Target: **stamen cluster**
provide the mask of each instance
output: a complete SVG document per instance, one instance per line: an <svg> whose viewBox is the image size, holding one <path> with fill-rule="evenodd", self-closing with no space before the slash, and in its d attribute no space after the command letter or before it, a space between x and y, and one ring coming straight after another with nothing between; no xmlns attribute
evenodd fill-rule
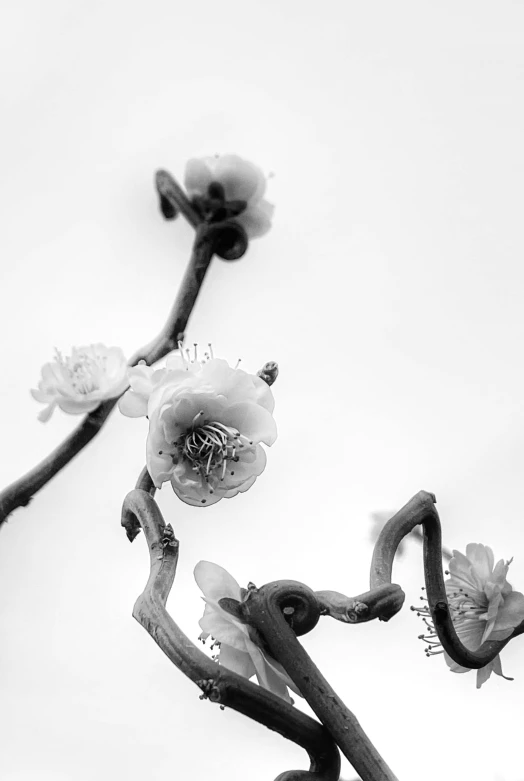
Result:
<svg viewBox="0 0 524 781"><path fill-rule="evenodd" d="M219 480L224 480L228 463L237 463L240 459L236 452L246 446L253 446L253 441L244 436L237 430L218 421L205 422L179 438L177 445L182 454L191 464L194 471L200 475L205 482L209 484L211 474L220 474ZM203 409L195 417L194 422L205 414ZM234 470L229 473L234 477ZM212 486L209 491L213 491Z"/></svg>

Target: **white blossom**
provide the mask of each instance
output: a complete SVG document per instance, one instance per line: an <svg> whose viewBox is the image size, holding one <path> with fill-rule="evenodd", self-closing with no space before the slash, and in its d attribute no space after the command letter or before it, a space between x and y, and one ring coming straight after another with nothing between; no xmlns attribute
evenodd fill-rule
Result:
<svg viewBox="0 0 524 781"><path fill-rule="evenodd" d="M260 443L270 445L276 440L276 426L272 415L274 400L269 386L259 377L229 366L225 360L212 358L206 361L190 360L182 353L168 358L165 369L155 370L144 365L131 368L128 375L131 387L118 403L124 415L150 417L146 449L146 463L154 484L158 487L169 480L174 491L184 502L196 506L207 506L247 490L264 470L266 463L266 454Z"/></svg>
<svg viewBox="0 0 524 781"><path fill-rule="evenodd" d="M495 566L492 548L472 542L466 548L466 555L454 549L449 565L449 578L445 581L446 592L455 631L466 648L475 652L486 640L503 640L510 636L515 628L524 620L524 594L513 590L506 577L511 561L499 560ZM416 608L426 622L427 634L420 637L428 643L427 654L444 653L445 659L452 672L468 673L471 669L457 664L443 651L430 618L429 608ZM494 673L504 677L499 654L487 665L477 670L477 689Z"/></svg>
<svg viewBox="0 0 524 781"><path fill-rule="evenodd" d="M39 420L44 422L48 420L57 406L65 412L72 414L81 414L93 411L102 401L120 396L128 386L126 358L119 347L108 347L100 343L92 345L72 348L71 356L64 357L57 350L55 360L43 366L38 389L32 389L31 393L34 399L47 405L38 415Z"/></svg>
<svg viewBox="0 0 524 781"><path fill-rule="evenodd" d="M274 206L264 199L267 178L258 167L236 155L229 154L190 159L186 166L184 182L189 196L206 197L212 184L219 183L224 189L226 201L246 201L246 208L234 219L244 227L249 238L260 237L270 229Z"/></svg>
<svg viewBox="0 0 524 781"><path fill-rule="evenodd" d="M204 615L199 622L202 632L199 638L204 641L211 636L213 640L213 645L219 648L216 658L219 664L249 679L255 674L260 685L287 701L292 702L288 691L288 687L298 695L302 696L281 665L264 650L254 629L243 623L221 607L219 603L219 599L228 598L241 602L243 597L243 591L233 577L223 568L216 564L206 561L201 561L195 566L194 574L198 585L203 592L206 605Z"/></svg>

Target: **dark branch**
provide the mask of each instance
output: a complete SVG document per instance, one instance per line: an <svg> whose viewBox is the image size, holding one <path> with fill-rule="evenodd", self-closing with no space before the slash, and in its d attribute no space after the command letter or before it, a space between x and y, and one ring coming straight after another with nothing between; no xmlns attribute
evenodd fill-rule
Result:
<svg viewBox="0 0 524 781"><path fill-rule="evenodd" d="M169 204L176 214L179 210L191 225L196 228L202 221L202 219L191 203L186 194L175 179L166 171L161 169L156 172L155 179L155 185L160 198ZM167 216L169 220L173 216Z"/></svg>
<svg viewBox="0 0 524 781"><path fill-rule="evenodd" d="M395 584L385 584L355 597L348 597L338 592L332 591L316 591L315 594L319 602L322 613L345 623L363 623L377 618L382 621L387 621L395 615L402 607L405 599L405 595L401 587Z"/></svg>
<svg viewBox="0 0 524 781"><path fill-rule="evenodd" d="M148 492L136 488L128 494L124 502L122 524L128 529L140 524L144 532L150 553L150 574L146 587L134 606L133 616L142 625L172 662L202 690L204 698L232 708L275 731L304 748L311 758L310 771L289 771L279 777L280 781L339 781L340 759L337 749L326 730L315 721L275 695L214 662L195 646L180 629L164 608L175 577L179 546L170 525L166 526L156 502Z"/></svg>
<svg viewBox="0 0 524 781"><path fill-rule="evenodd" d="M144 360L150 366L175 349L183 339L189 318L194 307L213 254L219 254L228 259L235 259L243 254L247 248L247 238L241 226L232 222L207 224L201 221L178 184L167 172L158 172L157 185L161 194L173 200L184 215L196 229L196 234L191 257L172 308L163 328L156 338L135 353L128 363L131 367ZM7 487L0 495L0 527L16 508L28 505L33 496L73 459L99 432L116 404L117 399L111 399L100 404L94 411L87 415L71 434L37 466Z"/></svg>
<svg viewBox="0 0 524 781"><path fill-rule="evenodd" d="M364 781L396 781L395 777L369 739L354 715L346 706L320 672L297 639L297 634L302 634L314 627L321 612L321 608L314 592L302 584L291 581L281 581L268 584L259 589L250 589L242 605L245 617L263 638L270 652L283 666L320 720L329 731L342 751Z"/></svg>

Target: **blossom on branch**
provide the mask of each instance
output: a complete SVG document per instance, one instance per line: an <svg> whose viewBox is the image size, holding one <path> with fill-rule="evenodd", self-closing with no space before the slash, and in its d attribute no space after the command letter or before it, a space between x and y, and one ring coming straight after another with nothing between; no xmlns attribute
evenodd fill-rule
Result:
<svg viewBox="0 0 524 781"><path fill-rule="evenodd" d="M108 347L100 343L91 345L73 348L70 356L64 357L57 350L54 362L46 363L42 368L41 378L37 389L30 389L34 399L48 405L38 414L38 419L44 422L50 418L56 406L71 414L91 413L102 401L120 396L128 386L126 358L119 347Z"/></svg>
<svg viewBox="0 0 524 781"><path fill-rule="evenodd" d="M262 642L255 629L244 623L222 607L218 601L227 598L240 603L247 593L226 570L216 564L201 560L194 569L195 578L204 595L206 605L204 614L199 622L202 632L199 637L203 642L211 636L213 643L212 648L218 647L219 651L215 658L219 664L249 679L255 674L260 685L288 702L292 702L287 688L302 696L281 665L263 649Z"/></svg>
<svg viewBox="0 0 524 781"><path fill-rule="evenodd" d="M187 191L194 205L204 218L213 222L233 218L244 228L249 238L260 237L270 229L274 206L263 198L266 187L266 177L258 167L236 155L217 155L207 157L190 159L186 166L184 182Z"/></svg>
<svg viewBox="0 0 524 781"><path fill-rule="evenodd" d="M513 631L524 619L524 594L513 590L506 577L511 561L500 560L494 566L494 554L490 547L471 542L466 548L466 555L454 550L449 565L449 577L445 582L446 592L454 628L463 645L471 651L476 651L486 640L503 640L509 637ZM427 656L443 652L445 659L452 672L459 673L469 672L470 668L459 665L442 649L430 617L429 608L416 608L426 624L428 634L419 636L429 645L426 650ZM492 662L477 670L477 689L494 673L503 677L499 655Z"/></svg>
<svg viewBox="0 0 524 781"><path fill-rule="evenodd" d="M247 490L264 470L267 457L260 443L272 445L276 438L276 427L273 417L274 399L269 386L259 377L229 366L226 360L211 358L204 361L197 360L196 349L193 361L182 352L168 358L165 369L155 370L143 364L129 369L128 376L131 387L120 400L119 407L123 414L136 417L146 415L150 418L146 450L147 467L156 488L169 480L178 497L190 505L207 506Z"/></svg>

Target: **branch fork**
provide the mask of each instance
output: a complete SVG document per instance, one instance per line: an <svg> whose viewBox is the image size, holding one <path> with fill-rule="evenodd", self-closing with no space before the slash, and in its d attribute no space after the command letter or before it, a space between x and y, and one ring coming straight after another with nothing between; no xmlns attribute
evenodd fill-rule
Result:
<svg viewBox="0 0 524 781"><path fill-rule="evenodd" d="M181 342L206 274L214 254L225 260L235 260L243 256L249 246L245 230L233 218L207 223L194 207L182 188L168 172L162 170L157 172L155 181L162 212L166 219L171 219L180 211L196 231L192 253L179 290L165 324L158 336L136 352L129 361L129 366L134 366L143 361L148 365L152 365L177 348ZM0 494L0 528L15 509L28 505L34 495L40 490L78 454L101 430L118 401L114 398L105 401L85 417L72 433L37 466L8 486Z"/></svg>

